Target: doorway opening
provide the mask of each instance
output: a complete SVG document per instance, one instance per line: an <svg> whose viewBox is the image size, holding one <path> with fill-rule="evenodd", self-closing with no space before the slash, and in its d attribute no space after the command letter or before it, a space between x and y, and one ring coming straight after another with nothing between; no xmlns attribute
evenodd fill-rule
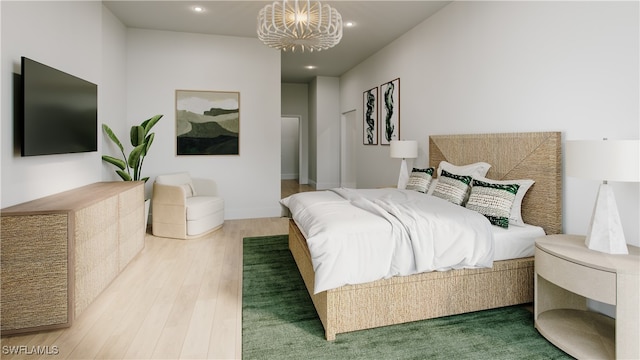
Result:
<svg viewBox="0 0 640 360"><path fill-rule="evenodd" d="M281 193L282 197L298 192L314 190L308 183L308 126L300 116L281 116Z"/></svg>

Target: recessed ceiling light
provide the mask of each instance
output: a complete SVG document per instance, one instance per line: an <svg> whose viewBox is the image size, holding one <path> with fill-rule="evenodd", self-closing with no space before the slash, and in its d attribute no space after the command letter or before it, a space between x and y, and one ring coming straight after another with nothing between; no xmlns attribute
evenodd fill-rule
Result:
<svg viewBox="0 0 640 360"><path fill-rule="evenodd" d="M204 12L204 8L200 6L195 6L191 9L195 12Z"/></svg>
<svg viewBox="0 0 640 360"><path fill-rule="evenodd" d="M310 70L318 68L316 66L312 65L308 65L306 66L305 67L305 68Z"/></svg>
<svg viewBox="0 0 640 360"><path fill-rule="evenodd" d="M350 21L347 22L343 24L345 25L343 26L347 27L351 27L355 26L355 23Z"/></svg>

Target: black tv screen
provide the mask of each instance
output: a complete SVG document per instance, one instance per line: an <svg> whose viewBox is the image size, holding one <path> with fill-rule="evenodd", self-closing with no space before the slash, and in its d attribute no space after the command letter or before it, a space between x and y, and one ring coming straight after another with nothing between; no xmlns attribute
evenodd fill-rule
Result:
<svg viewBox="0 0 640 360"><path fill-rule="evenodd" d="M25 57L21 58L22 73L22 112L23 118L21 129L21 150L22 156L28 156L85 152L97 151L97 85Z"/></svg>

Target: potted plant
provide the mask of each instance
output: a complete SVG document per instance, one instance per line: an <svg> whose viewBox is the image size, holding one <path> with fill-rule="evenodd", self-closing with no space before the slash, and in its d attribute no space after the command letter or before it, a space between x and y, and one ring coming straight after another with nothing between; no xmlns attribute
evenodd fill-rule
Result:
<svg viewBox="0 0 640 360"><path fill-rule="evenodd" d="M128 156L125 154L124 147L118 138L109 126L105 124L102 125L103 130L111 140L120 150L122 155L122 159L106 155L102 155L102 160L111 164L117 167L116 172L124 181L142 181L147 182L150 177L142 177L142 167L151 145L154 139L155 133L150 133L151 129L164 115L156 115L144 121L139 125L132 126L130 130L130 138L133 148ZM145 226L147 222L149 205L149 199L145 199Z"/></svg>
<svg viewBox="0 0 640 360"><path fill-rule="evenodd" d="M155 133L149 133L152 127L161 119L163 115L156 115L151 118L146 120L139 125L132 126L130 130L130 135L131 145L134 147L127 157L124 151L124 147L118 138L108 125L104 124L102 126L103 130L116 146L120 149L123 159L116 158L108 155L103 155L101 159L117 167L116 172L124 181L147 181L149 177L141 178L141 173L144 160L154 139Z"/></svg>

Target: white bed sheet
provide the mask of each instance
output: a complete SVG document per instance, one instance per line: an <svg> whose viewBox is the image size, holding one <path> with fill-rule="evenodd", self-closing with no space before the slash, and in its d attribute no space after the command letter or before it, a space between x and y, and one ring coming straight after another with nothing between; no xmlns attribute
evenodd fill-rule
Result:
<svg viewBox="0 0 640 360"><path fill-rule="evenodd" d="M534 256L535 250L535 239L545 235L544 228L528 224L521 226L511 226L507 229L501 228L496 226L492 226L492 230L494 238L494 261L498 261L512 259ZM319 192L313 192L307 196L297 199L294 203L290 204L290 197L283 200L283 204L288 207L293 207L292 213L295 211L298 217L305 207L309 207L316 203L329 201L342 202L346 207L347 200L334 192L328 191L321 191ZM370 225L373 232L388 231L386 225L378 223L377 226L373 224ZM302 224L298 223L298 227L307 239L307 235L304 231ZM382 225L383 229L378 228ZM310 216L307 212L305 215Z"/></svg>
<svg viewBox="0 0 640 360"><path fill-rule="evenodd" d="M494 256L492 227L484 216L441 199L409 190L389 189L331 189L333 190L297 194L282 200L282 204L288 207L307 241L315 273L315 293L349 284L359 284L399 275L407 275L428 271L443 271L456 268L491 267Z"/></svg>
<svg viewBox="0 0 640 360"><path fill-rule="evenodd" d="M513 259L533 256L535 251L535 239L545 235L544 228L532 225L526 224L523 226L511 226L507 229L502 228L495 226L492 227L494 238L494 261Z"/></svg>
<svg viewBox="0 0 640 360"><path fill-rule="evenodd" d="M494 237L494 261L500 261L534 256L535 252L535 239L546 235L542 227L526 224L522 226L512 226L506 229L495 226L491 227ZM306 239L307 235L304 230L302 225L293 219ZM381 231L376 228L372 228L376 232Z"/></svg>

